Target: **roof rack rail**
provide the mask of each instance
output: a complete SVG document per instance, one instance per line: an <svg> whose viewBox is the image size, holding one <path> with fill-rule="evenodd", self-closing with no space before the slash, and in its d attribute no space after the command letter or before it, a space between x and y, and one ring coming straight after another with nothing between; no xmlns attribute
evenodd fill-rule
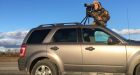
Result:
<svg viewBox="0 0 140 75"><path fill-rule="evenodd" d="M53 26L57 26L70 25L83 25L81 23L77 22L71 22L69 23L61 23L49 24L44 24L37 26L40 27L44 27Z"/></svg>
<svg viewBox="0 0 140 75"><path fill-rule="evenodd" d="M43 24L38 26L39 27L46 27L51 26L55 26L55 24Z"/></svg>

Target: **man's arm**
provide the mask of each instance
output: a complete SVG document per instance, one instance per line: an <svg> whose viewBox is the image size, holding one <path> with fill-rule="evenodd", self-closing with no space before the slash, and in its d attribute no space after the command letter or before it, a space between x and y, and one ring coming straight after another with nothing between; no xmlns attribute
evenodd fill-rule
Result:
<svg viewBox="0 0 140 75"><path fill-rule="evenodd" d="M108 11L105 10L102 15L102 19L105 23L106 22L110 19L110 15L109 15Z"/></svg>

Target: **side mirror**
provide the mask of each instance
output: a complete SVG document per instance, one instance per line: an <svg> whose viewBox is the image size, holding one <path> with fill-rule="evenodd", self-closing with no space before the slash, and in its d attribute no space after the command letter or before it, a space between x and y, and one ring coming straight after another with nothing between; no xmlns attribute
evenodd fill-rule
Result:
<svg viewBox="0 0 140 75"><path fill-rule="evenodd" d="M108 40L108 45L112 45L119 44L121 42L119 40L113 37L109 37Z"/></svg>

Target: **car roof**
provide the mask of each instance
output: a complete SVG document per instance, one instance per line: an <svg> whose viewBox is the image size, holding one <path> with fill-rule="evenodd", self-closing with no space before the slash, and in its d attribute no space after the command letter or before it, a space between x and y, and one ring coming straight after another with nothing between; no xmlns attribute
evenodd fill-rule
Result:
<svg viewBox="0 0 140 75"><path fill-rule="evenodd" d="M97 26L93 26L92 24L88 24L84 25L80 23L76 22L72 22L70 23L60 23L48 24L44 24L37 26L39 27L33 28L36 29L46 29L59 28L65 28L78 27L88 27L91 28L89 27L96 28L103 28L105 27Z"/></svg>

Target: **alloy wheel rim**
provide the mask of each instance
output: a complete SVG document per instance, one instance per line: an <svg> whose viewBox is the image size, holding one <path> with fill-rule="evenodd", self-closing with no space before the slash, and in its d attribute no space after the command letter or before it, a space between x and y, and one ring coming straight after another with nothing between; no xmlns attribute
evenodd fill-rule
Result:
<svg viewBox="0 0 140 75"><path fill-rule="evenodd" d="M52 71L51 70L48 66L44 65L39 66L36 70L35 75L52 75Z"/></svg>

